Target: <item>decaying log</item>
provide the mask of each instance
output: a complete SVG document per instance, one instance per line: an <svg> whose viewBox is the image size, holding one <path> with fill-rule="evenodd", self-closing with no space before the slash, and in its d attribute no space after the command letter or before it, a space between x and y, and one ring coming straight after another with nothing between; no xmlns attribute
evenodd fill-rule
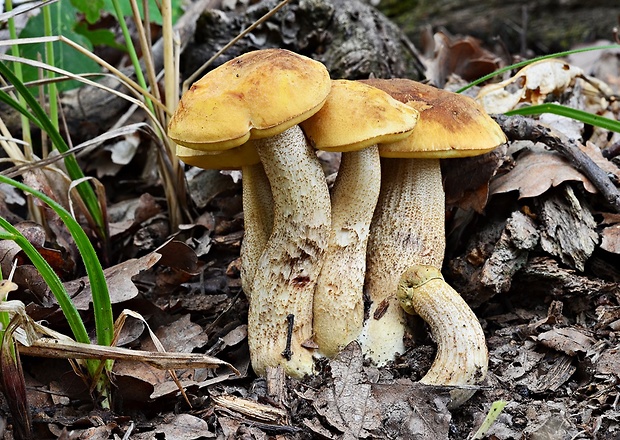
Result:
<svg viewBox="0 0 620 440"><path fill-rule="evenodd" d="M570 298L589 297L593 295L599 296L605 294L615 294L620 291L620 283L608 281L598 278L578 273L574 270L562 266L553 258L546 256L537 256L530 259L525 267L515 275L513 286L519 286L519 291L528 293L528 295L558 298ZM573 303L567 302L568 307L574 307Z"/></svg>
<svg viewBox="0 0 620 440"><path fill-rule="evenodd" d="M492 221L472 237L467 248L463 254L450 259L447 264L447 269L450 276L450 280L453 285L472 307L477 307L498 293L509 292L514 274L526 265L530 251L534 250L539 241L539 234L533 219L516 210L506 222Z"/></svg>
<svg viewBox="0 0 620 440"><path fill-rule="evenodd" d="M416 57L412 44L400 29L374 8L359 0L293 0L214 61L213 67L250 50L278 47L288 49L325 63L333 78L358 79L367 78L372 74L378 77L408 77L414 79L420 78L423 69ZM231 12L216 10L205 11L199 20L194 42L186 48L182 61L182 71L187 75L192 74L217 51L242 31L276 6L280 2L276 0L263 0L242 10Z"/></svg>
<svg viewBox="0 0 620 440"><path fill-rule="evenodd" d="M587 206L577 198L571 187L564 184L558 191L550 191L535 200L537 215L539 222L540 242L542 249L550 254L559 258L563 263L580 271L585 270L585 263L592 254L599 240L599 236L595 229L596 223Z"/></svg>

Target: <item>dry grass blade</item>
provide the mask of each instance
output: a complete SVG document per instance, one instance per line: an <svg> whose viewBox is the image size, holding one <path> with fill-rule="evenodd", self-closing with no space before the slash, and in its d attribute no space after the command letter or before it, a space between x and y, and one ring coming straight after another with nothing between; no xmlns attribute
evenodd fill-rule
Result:
<svg viewBox="0 0 620 440"><path fill-rule="evenodd" d="M210 368L227 367L235 373L239 374L238 370L229 363L207 355L196 353L156 352L137 350L80 343L35 322L26 314L24 304L19 301L6 301L0 305L0 311L16 314L19 325L14 334L19 346L20 353L34 356L51 358L74 359L123 360L137 362L143 362L159 369L169 370L191 368Z"/></svg>
<svg viewBox="0 0 620 440"><path fill-rule="evenodd" d="M136 362L143 362L156 368L164 370L195 368L211 368L226 367L231 369L235 374L239 373L234 366L217 358L197 353L157 352L133 350L117 347L109 347L91 344L87 344L50 338L41 338L31 342L27 345L22 344L23 338L19 337L17 341L21 344L19 348L20 353L32 356L67 359L97 359L102 360L106 359L131 361Z"/></svg>

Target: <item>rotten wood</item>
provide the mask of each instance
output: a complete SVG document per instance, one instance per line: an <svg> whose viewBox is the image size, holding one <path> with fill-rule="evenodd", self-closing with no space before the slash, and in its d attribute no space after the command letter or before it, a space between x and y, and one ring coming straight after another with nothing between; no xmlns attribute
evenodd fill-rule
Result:
<svg viewBox="0 0 620 440"><path fill-rule="evenodd" d="M359 0L314 0L310 1L292 1L216 59L211 67L215 67L247 51L277 47L291 50L313 58L325 64L333 78L356 79L368 78L371 74L377 77L405 77L416 79L422 78L424 69L411 42L399 28L373 7ZM207 10L200 16L194 40L187 48L181 60L183 73L187 76L195 71L233 38L276 6L280 0L263 0L231 12L218 9Z"/></svg>
<svg viewBox="0 0 620 440"><path fill-rule="evenodd" d="M537 213L537 219L539 224L540 244L543 250L559 258L563 263L580 271L584 271L586 262L592 254L599 241L599 235L595 229L597 225L592 214L583 201L578 199L570 185L563 185L557 190L549 191L534 201Z"/></svg>

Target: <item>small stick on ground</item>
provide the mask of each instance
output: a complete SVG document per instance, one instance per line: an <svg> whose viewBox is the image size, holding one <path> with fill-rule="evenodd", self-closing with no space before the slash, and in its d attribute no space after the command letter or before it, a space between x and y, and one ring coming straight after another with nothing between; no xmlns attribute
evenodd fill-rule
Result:
<svg viewBox="0 0 620 440"><path fill-rule="evenodd" d="M579 142L559 132L541 124L533 119L521 116L492 115L494 119L501 127L509 139L529 140L535 142L541 142L564 156L579 171L584 174L601 193L607 202L616 212L620 212L620 192L602 169L588 156L579 148Z"/></svg>

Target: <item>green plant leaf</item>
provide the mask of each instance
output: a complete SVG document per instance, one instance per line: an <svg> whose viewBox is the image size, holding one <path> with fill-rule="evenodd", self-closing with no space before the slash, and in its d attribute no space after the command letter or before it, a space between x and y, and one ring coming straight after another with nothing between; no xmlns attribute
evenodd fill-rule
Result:
<svg viewBox="0 0 620 440"><path fill-rule="evenodd" d="M89 337L80 315L64 287L61 280L48 263L28 240L18 230L2 217L0 217L0 226L5 232L0 231L0 239L13 241L19 246L39 272L47 284L57 301L73 333L75 340L81 342L86 343L90 343ZM0 179L8 179L3 176L0 175Z"/></svg>
<svg viewBox="0 0 620 440"><path fill-rule="evenodd" d="M0 182L11 185L38 198L52 208L67 227L83 260L89 280L91 288L98 344L110 346L113 336L113 318L111 304L106 279L97 255L88 237L77 221L72 217L70 213L58 203L46 195L6 176L0 175ZM73 304L68 296L65 299L66 292L62 283L58 286L59 281L50 274L49 279L43 276L55 295L59 293L61 297L56 297L64 313L66 308L70 315L77 313ZM17 230L0 217L0 226L13 235L21 235ZM84 335L80 333L82 329L76 328L76 341L89 343L88 335L84 341ZM42 257L26 253L30 259Z"/></svg>
<svg viewBox="0 0 620 440"><path fill-rule="evenodd" d="M88 39L74 31L79 11L69 2L61 1L48 6L51 10L53 26L52 31L53 35L62 35L89 49L93 47ZM94 61L70 47L59 42L54 42L53 45L55 66L76 74L100 71L99 67ZM42 37L44 27L43 14L39 14L29 19L26 25L19 34L20 38ZM20 47L23 57L34 60L45 59L45 49L44 44L27 44ZM38 79L39 73L34 67L23 65L23 81L26 82ZM78 87L79 83L75 81L68 81L57 84L60 91Z"/></svg>
<svg viewBox="0 0 620 440"><path fill-rule="evenodd" d="M546 103L538 105L522 107L505 113L507 116L518 115L536 115L544 113L550 113L581 121L582 122L605 129L616 132L620 132L620 122L604 117L576 109L564 106L560 104L552 103Z"/></svg>
<svg viewBox="0 0 620 440"><path fill-rule="evenodd" d="M611 44L613 45L596 46L565 51L537 57L510 65L497 70L474 81L459 89L456 93L461 93L476 85L493 78L503 73L519 68L524 67L535 62L547 59L561 58L573 54L598 50L615 49L620 48L620 44Z"/></svg>
<svg viewBox="0 0 620 440"><path fill-rule="evenodd" d="M71 4L78 10L83 13L88 23L92 24L98 21L100 17L100 12L104 5L104 0L71 0Z"/></svg>
<svg viewBox="0 0 620 440"><path fill-rule="evenodd" d="M96 30L89 29L86 23L81 22L76 24L75 29L74 27L75 32L87 38L93 46L99 46L101 45L106 46L120 50L125 51L127 50L125 46L116 42L114 33L106 29L94 29Z"/></svg>
<svg viewBox="0 0 620 440"><path fill-rule="evenodd" d="M160 25L162 24L162 18L158 6L158 2L155 0L148 0L149 15L151 22ZM172 3L173 18L172 16L173 23L184 13L182 8L183 4L183 0L173 0ZM131 8L130 1L127 0L120 2L122 12L124 17L129 17L133 16ZM116 15L116 12L112 0L104 0L105 4L104 9L112 15ZM143 8L142 6L143 2L138 0L138 7L142 18L144 18Z"/></svg>
<svg viewBox="0 0 620 440"><path fill-rule="evenodd" d="M31 112L26 109L13 99L5 92L0 89L0 99L10 105L23 114L47 133L55 147L62 153L69 151L69 147L49 118L37 100L24 85L7 66L0 62L0 74L6 77L20 95L26 102L30 108ZM95 192L88 182L82 182L76 187L96 225L97 232L103 240L106 236L105 220ZM64 162L68 173L72 180L79 180L85 177L74 155L67 155Z"/></svg>

